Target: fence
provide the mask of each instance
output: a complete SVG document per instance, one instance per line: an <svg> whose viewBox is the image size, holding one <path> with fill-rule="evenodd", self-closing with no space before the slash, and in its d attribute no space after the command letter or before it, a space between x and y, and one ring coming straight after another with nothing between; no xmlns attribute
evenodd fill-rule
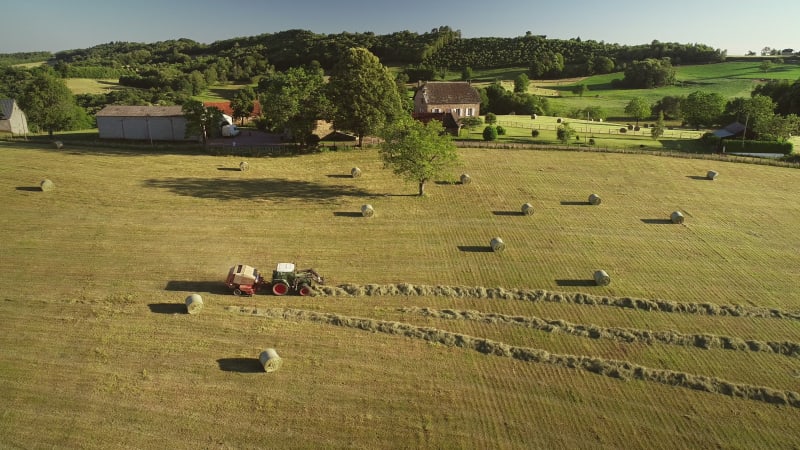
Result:
<svg viewBox="0 0 800 450"><path fill-rule="evenodd" d="M578 132L587 133L593 135L615 135L650 136L650 128L640 127L639 131L629 130L626 125L609 124L592 127L590 122L570 122L573 129ZM510 127L526 129L548 130L555 131L560 124L504 121L498 121L498 124L506 127ZM698 138L702 136L702 132L698 131L664 129L663 137L686 139ZM620 132L620 128L626 128L626 133Z"/></svg>

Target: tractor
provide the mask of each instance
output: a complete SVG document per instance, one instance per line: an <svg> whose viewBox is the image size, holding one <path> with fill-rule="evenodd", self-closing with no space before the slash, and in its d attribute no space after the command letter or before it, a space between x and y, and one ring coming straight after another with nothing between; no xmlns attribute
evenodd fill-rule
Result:
<svg viewBox="0 0 800 450"><path fill-rule="evenodd" d="M238 265L231 267L226 280L226 286L233 290L234 295L244 295L251 296L264 289L268 288L275 295L281 296L290 293L295 293L302 296L307 296L313 293L311 287L312 283L324 284L324 279L313 269L296 270L294 263L279 263L273 273L271 280L267 280L256 268L246 265Z"/></svg>

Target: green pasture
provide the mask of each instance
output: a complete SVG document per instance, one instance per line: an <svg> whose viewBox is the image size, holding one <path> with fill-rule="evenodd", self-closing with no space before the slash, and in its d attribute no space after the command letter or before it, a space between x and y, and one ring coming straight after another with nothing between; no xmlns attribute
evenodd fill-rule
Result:
<svg viewBox="0 0 800 450"><path fill-rule="evenodd" d="M516 358L390 331L413 326L431 336L448 332L507 346L637 365L647 372L670 371L693 379L703 377L788 398L800 389L798 354L633 341L520 327L521 320L534 317L576 325L727 337L758 343L800 343L799 206L795 200L800 170L725 161L661 157L644 154L460 148L461 166L428 186L426 197L416 197L417 187L385 170L374 148L284 157L243 158L168 148L88 146L66 140L63 150L33 138L28 141L0 141L0 181L4 202L0 217L0 328L0 396L8 407L0 417L2 445L14 448L299 448L795 448L800 442L800 407L603 372ZM294 262L324 274L328 290L362 286L443 286L539 292L555 298L631 299L736 308L743 314L713 315L482 295L429 295L418 291L381 295L233 296L222 283L230 265L245 263L267 272L278 262ZM279 372L264 373L257 358L264 348L275 348L285 361ZM198 316L186 314L183 301L191 292L202 295L205 306ZM609 287L594 286L592 273L603 268L613 278ZM492 237L501 237L508 245L502 254L488 249ZM328 323L302 318L295 310L328 316ZM464 314L459 320L429 315L432 310ZM363 204L372 204L376 215L366 219L358 212ZM668 223L672 211L684 213L684 224ZM532 203L535 213L528 217L519 213L522 203ZM39 182L51 179L56 189L42 193ZM587 205L591 192L602 197L601 205ZM704 179L708 169L720 172L716 181ZM500 315L519 318L508 322L486 319ZM471 184L456 183L462 173L470 174ZM363 170L360 178L349 177L353 166ZM250 170L237 170L243 159Z"/></svg>

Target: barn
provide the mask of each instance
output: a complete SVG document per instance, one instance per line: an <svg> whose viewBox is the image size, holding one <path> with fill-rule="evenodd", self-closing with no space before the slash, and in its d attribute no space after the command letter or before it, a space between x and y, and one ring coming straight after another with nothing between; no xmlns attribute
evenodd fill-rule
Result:
<svg viewBox="0 0 800 450"><path fill-rule="evenodd" d="M96 114L97 125L100 139L115 139L161 141L181 141L186 139L186 129L187 121L183 114L181 106L135 106L109 105Z"/></svg>
<svg viewBox="0 0 800 450"><path fill-rule="evenodd" d="M12 136L27 136L28 132L27 118L24 112L20 109L15 100L11 99L0 99L0 132L4 132L11 133Z"/></svg>

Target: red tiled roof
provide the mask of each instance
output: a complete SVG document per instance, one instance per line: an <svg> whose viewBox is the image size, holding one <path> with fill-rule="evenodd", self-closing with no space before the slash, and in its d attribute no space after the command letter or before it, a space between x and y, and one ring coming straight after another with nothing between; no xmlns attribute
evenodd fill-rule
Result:
<svg viewBox="0 0 800 450"><path fill-rule="evenodd" d="M231 106L230 101L225 101L223 102L203 102L204 106L209 107L213 106L221 110L225 115L233 116L233 112ZM261 106L259 101L255 99L253 111L250 117L257 117L261 115Z"/></svg>

